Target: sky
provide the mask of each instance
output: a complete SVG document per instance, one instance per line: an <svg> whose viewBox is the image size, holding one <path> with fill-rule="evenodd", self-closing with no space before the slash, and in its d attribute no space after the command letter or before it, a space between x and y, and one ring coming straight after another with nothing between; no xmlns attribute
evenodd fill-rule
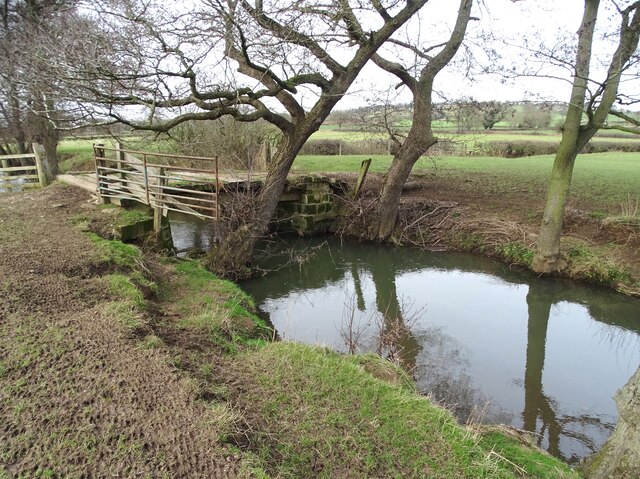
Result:
<svg viewBox="0 0 640 479"><path fill-rule="evenodd" d="M541 45L545 51L551 48L566 55L573 62L573 48L583 13L584 0L474 0L474 8L463 47L452 63L436 77L434 102L465 98L479 100L568 102L571 86L571 69L551 67L531 52ZM347 94L334 110L344 110L356 107L384 103L410 103L410 92L401 86L397 78L368 63ZM429 0L423 10L398 32L396 37L411 44L430 46L447 40L454 24L460 0ZM211 36L220 44L203 42L197 35L185 42L195 51L204 50L208 52L197 67L198 75L214 86L218 83L245 86L259 90L263 87L258 80L237 75L235 62L224 61L224 43L219 36ZM291 51L275 42L257 35L253 41L258 60L283 77L308 63L304 56L286 57ZM602 31L615 32L617 25L611 22L613 0L601 0L601 10L598 22L601 31L596 36L592 74L593 79L604 79L602 66L611 52L611 42L602 41ZM337 42L330 25L320 21L309 28L320 38L331 38L328 43L329 53L344 65L350 60L355 48ZM176 30L176 42L181 42L183 32L194 30L189 13L193 10L181 4L168 3L157 0L163 9L183 16L189 28ZM410 67L416 59L406 58L406 50L387 44L380 51L381 55ZM315 104L320 93L318 87L300 87L296 97L307 111ZM378 29L382 21L378 15L364 9L359 11L364 30ZM289 12L279 0L271 0L283 22ZM220 17L212 14L212 21L203 15L198 25L206 30L209 21L218 22ZM284 108L274 99L264 99L265 103L277 112ZM175 25L171 20L161 27L167 30L167 38L171 40ZM175 83L185 88L182 77L173 77L166 83L173 89ZM181 64L176 57L169 56L165 61L168 69ZM523 72L532 68L537 69L537 76L523 76ZM640 86L629 83L622 87L640 92ZM519 74L505 76L504 71L512 71ZM203 0L204 12L211 10ZM632 0L615 0L626 5Z"/></svg>
<svg viewBox="0 0 640 479"><path fill-rule="evenodd" d="M546 44L558 47L569 45L576 37L583 12L584 0L521 0L516 2L509 0L486 0L481 3L476 0L473 15L478 19L471 22L467 32L466 46L474 57L486 67L504 67L515 66L517 71L525 71L524 58L532 54L524 48L526 39L532 45ZM500 74L482 73L476 70L467 75L460 51L452 65L440 73L436 81L435 89L439 98L446 99L472 97L479 100L522 101L568 101L571 85L569 71L547 68L543 71L549 74L560 75L563 79L521 77L507 80ZM360 78L351 89L348 96L341 101L336 109L347 109L373 102L388 95L388 86L398 84L395 79L373 65L367 65ZM426 32L434 31L441 42L452 27L459 3L455 0L432 0L411 29L426 37ZM608 0L603 0L598 25L605 27L608 21ZM399 102L410 102L409 92L394 91L392 96ZM485 52L494 48L503 58L497 61L488 61ZM595 79L604 72L596 60L591 68ZM595 53L606 55L606 48L600 40L595 46ZM477 37L492 32L496 39L486 42Z"/></svg>

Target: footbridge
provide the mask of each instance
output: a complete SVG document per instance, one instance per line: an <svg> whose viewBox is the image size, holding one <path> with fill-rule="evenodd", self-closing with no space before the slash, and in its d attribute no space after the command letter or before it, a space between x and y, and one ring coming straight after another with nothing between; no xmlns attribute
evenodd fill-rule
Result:
<svg viewBox="0 0 640 479"><path fill-rule="evenodd" d="M265 172L223 168L218 157L211 158L176 155L126 149L119 144L112 148L97 143L94 147L95 171L87 174L60 175L59 179L94 193L102 203L110 203L127 207L138 203L154 209L154 231L160 231L163 220L173 211L193 216L204 221L224 221L230 217L232 209L252 198L263 187L266 176ZM305 175L290 175L280 199L272 227L278 231L305 234L317 233L328 230L337 215L336 197L345 193L347 189L346 183L325 176Z"/></svg>

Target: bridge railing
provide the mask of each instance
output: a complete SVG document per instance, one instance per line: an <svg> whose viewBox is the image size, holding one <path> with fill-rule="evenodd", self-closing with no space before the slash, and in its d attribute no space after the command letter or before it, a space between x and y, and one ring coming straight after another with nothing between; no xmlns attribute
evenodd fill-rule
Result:
<svg viewBox="0 0 640 479"><path fill-rule="evenodd" d="M202 219L220 219L220 210L218 197L221 186L218 169L218 158L208 158L165 154L124 149L120 144L115 147L106 147L100 144L94 144L94 155L98 195L107 203L115 199L133 201L148 205L154 209L154 223L159 229L161 215L166 215L168 211L176 211L195 216Z"/></svg>

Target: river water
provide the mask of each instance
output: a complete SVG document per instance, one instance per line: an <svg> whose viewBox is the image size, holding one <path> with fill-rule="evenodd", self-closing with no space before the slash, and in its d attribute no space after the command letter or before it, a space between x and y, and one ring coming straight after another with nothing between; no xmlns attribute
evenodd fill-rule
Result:
<svg viewBox="0 0 640 479"><path fill-rule="evenodd" d="M607 289L560 279L543 278L478 255L424 251L324 238L301 239L292 237L264 246L272 250L257 262L266 272L264 276L240 284L254 298L262 314L271 321L282 339L324 345L346 352L350 346L361 351L376 351L393 359L414 375L420 390L452 409L460 421L507 424L535 433L540 446L571 464L601 448L618 420L613 397L640 365L640 300L629 298ZM178 250L207 250L215 231L210 223L178 215L170 219L174 243ZM347 341L349 331L359 339Z"/></svg>
<svg viewBox="0 0 640 479"><path fill-rule="evenodd" d="M375 350L393 358L414 374L420 391L449 406L460 420L507 424L534 432L541 447L571 463L600 449L618 420L613 396L640 365L640 301L600 288L557 279L544 279L477 255L433 252L358 243L342 243L336 239L294 239L277 246L287 252L260 263L268 271L265 276L242 283L283 339L323 345L347 352L349 343L360 350ZM349 331L360 339L348 342Z"/></svg>
<svg viewBox="0 0 640 479"><path fill-rule="evenodd" d="M20 178L12 178L9 176L3 174L3 172L0 172L0 193L5 193L18 192L22 191L26 183L24 179Z"/></svg>

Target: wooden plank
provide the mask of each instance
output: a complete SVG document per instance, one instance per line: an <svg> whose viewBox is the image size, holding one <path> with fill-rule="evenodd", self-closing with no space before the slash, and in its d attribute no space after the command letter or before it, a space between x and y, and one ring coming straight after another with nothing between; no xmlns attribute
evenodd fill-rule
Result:
<svg viewBox="0 0 640 479"><path fill-rule="evenodd" d="M0 172L4 172L23 171L32 171L37 169L38 168L34 165L32 166L28 166L12 167L0 168Z"/></svg>
<svg viewBox="0 0 640 479"><path fill-rule="evenodd" d="M57 176L57 179L66 183L83 189L92 193L95 193L97 189L96 180L93 175L82 175L84 176L76 175L63 174Z"/></svg>
<svg viewBox="0 0 640 479"><path fill-rule="evenodd" d="M27 154L16 154L0 155L0 159L21 159L30 158L34 159L36 158L35 154L31 153Z"/></svg>
<svg viewBox="0 0 640 479"><path fill-rule="evenodd" d="M176 210L178 211L194 215L195 216L207 216L189 207L182 203L165 201L167 202L164 202L165 207L169 209L168 205L171 205L178 209ZM213 211L213 209L206 208L202 208L204 209Z"/></svg>
<svg viewBox="0 0 640 479"><path fill-rule="evenodd" d="M124 161L125 161L132 165L137 165L142 167L144 163L143 161L132 155L126 152L126 149L123 156Z"/></svg>
<svg viewBox="0 0 640 479"><path fill-rule="evenodd" d="M197 217L200 219L215 219L215 217L213 216L195 212L190 213L180 209L172 208L168 206L165 205L163 208L169 211L175 211L177 212L189 214Z"/></svg>

